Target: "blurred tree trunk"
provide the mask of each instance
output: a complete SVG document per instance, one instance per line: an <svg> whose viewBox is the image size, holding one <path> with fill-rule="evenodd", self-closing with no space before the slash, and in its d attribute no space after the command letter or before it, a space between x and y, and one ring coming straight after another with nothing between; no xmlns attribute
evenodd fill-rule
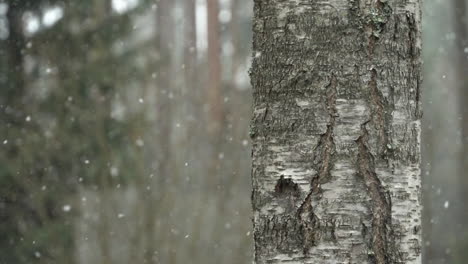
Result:
<svg viewBox="0 0 468 264"><path fill-rule="evenodd" d="M15 164L20 158L20 148L18 144L21 134L21 127L23 123L24 111L23 106L24 84L23 50L25 46L25 41L22 29L22 17L24 5L17 1L15 4L10 3L6 16L8 25L8 35L6 41L0 40L2 69L0 80L1 88L0 103L0 133L2 137L3 148L0 154L0 195L0 234L0 246L2 250L0 254L0 262L23 263L31 260L31 255L23 254L31 249L25 246L26 250L19 251L17 248L30 228L34 229L41 223L38 215L29 205L28 199L29 195L23 179L19 176L22 170L12 170L8 167L11 163Z"/></svg>
<svg viewBox="0 0 468 264"><path fill-rule="evenodd" d="M231 63L231 81L235 84L235 79L241 63L240 59L243 58L240 52L242 45L242 38L241 25L242 21L241 14L241 9L242 11L241 4L242 4L240 0L231 0L231 11L232 17L230 23L230 30L233 49L233 54L232 52L231 58L232 62Z"/></svg>
<svg viewBox="0 0 468 264"><path fill-rule="evenodd" d="M219 4L218 0L207 0L207 16L208 48L207 52L208 66L207 91L206 102L208 113L206 124L207 130L206 136L210 146L209 151L207 169L207 175L204 179L207 190L215 190L219 185L220 177L219 173L220 159L219 157L221 149L222 138L224 126L223 98L222 89L221 43L220 35L219 8ZM210 195L207 191L205 195L209 197Z"/></svg>
<svg viewBox="0 0 468 264"><path fill-rule="evenodd" d="M113 263L112 236L112 229L111 225L113 217L112 206L112 186L107 169L101 168L98 174L98 181L100 189L101 206L99 212L99 226L98 230L99 236L98 241L101 253L101 264L109 264ZM112 15L112 0L103 0L99 1L93 1L88 10L93 13L97 23L101 24ZM105 129L104 122L98 122L94 127L96 130L95 134L99 147L101 155L107 159L105 160L110 160L110 148ZM104 103L96 103L95 114L95 118L98 120L105 120L106 116L110 111L108 110L109 105L103 102ZM106 54L108 50L107 46L95 45L94 49L98 51L101 54ZM104 96L102 85L99 90L95 91L101 96ZM90 64L87 58L84 63L84 65ZM103 42L107 41L104 37L100 36Z"/></svg>
<svg viewBox="0 0 468 264"><path fill-rule="evenodd" d="M11 114L18 115L18 112L21 104L20 99L24 94L24 83L23 54L25 47L25 43L26 43L23 31L23 26L22 17L24 10L23 10L25 6L19 1L12 1L8 9L7 15L8 25L8 30L7 47L8 67L7 75L8 83L7 88L11 99L7 102L10 107Z"/></svg>
<svg viewBox="0 0 468 264"><path fill-rule="evenodd" d="M421 25L419 0L373 1L340 0L328 3L304 1L256 0L254 8L254 58L251 76L254 92L254 109L251 131L253 142L253 192L255 255L255 263L268 263L276 261L302 263L421 263L420 139Z"/></svg>
<svg viewBox="0 0 468 264"><path fill-rule="evenodd" d="M171 209L171 197L167 197L169 193L166 187L172 183L174 175L169 173L171 157L171 120L172 112L171 108L172 92L172 75L173 67L171 46L173 48L173 29L174 23L172 14L174 5L174 1L170 0L160 0L158 6L156 14L157 23L156 46L159 56L159 60L157 63L157 80L156 84L157 94L156 102L157 112L155 145L156 149L156 178L157 182L153 184L154 188L149 193L149 197L145 200L146 206L145 217L146 215L145 234L146 238L145 261L148 263L173 263L174 254L169 251L169 260L157 260L158 245L164 245L173 246L172 242L168 239L171 237L170 230L164 229L160 229L156 230L155 224L158 215L165 215L166 211Z"/></svg>
<svg viewBox="0 0 468 264"><path fill-rule="evenodd" d="M188 86L195 80L196 72L197 49L196 45L197 43L196 12L196 0L184 0L184 38L184 52L185 74L185 79L186 85L189 90L194 88ZM193 93L192 91L188 91L189 93Z"/></svg>
<svg viewBox="0 0 468 264"><path fill-rule="evenodd" d="M185 161L198 160L201 154L196 151L199 147L200 143L196 139L204 135L203 126L198 121L202 118L200 105L204 102L203 96L200 96L199 89L198 75L205 72L197 69L197 57L198 53L197 46L196 8L196 0L182 0L184 7L184 50L185 76L185 94L184 94L186 110L185 114L187 118L186 133L183 144L187 150L185 158ZM197 212L193 216L191 222L191 236L194 241L199 241L203 231L201 215L197 207L205 203L199 200L193 203L195 205L193 209ZM191 243L188 254L193 262L197 262L200 255L200 245L197 243ZM191 175L198 175L194 171ZM193 184L191 181L187 184Z"/></svg>
<svg viewBox="0 0 468 264"><path fill-rule="evenodd" d="M219 5L218 0L207 0L208 29L208 96L209 118L208 129L213 139L216 140L220 137L223 121L222 97L221 88L221 75L222 71L220 53L221 53L220 32L220 24L218 19L219 9Z"/></svg>
<svg viewBox="0 0 468 264"><path fill-rule="evenodd" d="M465 222L468 217L468 212L466 209L466 201L468 201L468 192L466 191L468 187L468 105L467 107L468 99L468 30L466 8L466 0L456 0L452 5L454 13L454 26L456 37L456 45L454 57L454 61L458 64L455 66L456 72L457 91L459 94L459 107L461 135L460 167L459 174L460 179L459 190L460 198L455 209L459 212L460 215L458 223L461 227L461 234L465 234L456 240L463 255L467 255L464 250L468 244L468 224Z"/></svg>
<svg viewBox="0 0 468 264"><path fill-rule="evenodd" d="M184 146L188 147L188 149L193 149L197 147L189 144L194 143L192 139L199 136L200 131L198 122L195 121L200 119L200 107L196 107L200 105L200 94L198 91L199 85L197 77L202 71L197 70L197 38L196 15L196 0L183 0L184 12L184 73L184 84L182 93L182 97L184 109L184 114L187 121L186 130L186 134L182 142ZM185 160L190 160L191 151L187 151Z"/></svg>

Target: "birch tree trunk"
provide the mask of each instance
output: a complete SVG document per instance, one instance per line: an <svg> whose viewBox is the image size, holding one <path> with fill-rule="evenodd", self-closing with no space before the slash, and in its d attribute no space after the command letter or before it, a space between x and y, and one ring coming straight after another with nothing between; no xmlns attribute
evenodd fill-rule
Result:
<svg viewBox="0 0 468 264"><path fill-rule="evenodd" d="M421 263L420 133L421 35L420 0L344 0L322 1L294 0L254 0L254 57L251 75L254 99L254 109L251 131L253 142L253 194L255 253L255 263L378 263Z"/></svg>

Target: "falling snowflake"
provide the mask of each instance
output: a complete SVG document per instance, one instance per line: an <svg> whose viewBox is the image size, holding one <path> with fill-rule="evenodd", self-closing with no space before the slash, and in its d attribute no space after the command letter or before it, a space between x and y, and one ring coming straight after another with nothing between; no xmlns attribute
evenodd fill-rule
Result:
<svg viewBox="0 0 468 264"><path fill-rule="evenodd" d="M69 212L71 210L71 206L67 204L68 205L64 205L62 209L64 212Z"/></svg>

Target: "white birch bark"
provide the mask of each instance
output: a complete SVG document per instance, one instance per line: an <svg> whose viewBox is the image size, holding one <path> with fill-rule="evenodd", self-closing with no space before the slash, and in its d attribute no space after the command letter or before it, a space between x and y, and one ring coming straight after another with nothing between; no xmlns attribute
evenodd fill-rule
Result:
<svg viewBox="0 0 468 264"><path fill-rule="evenodd" d="M251 74L254 98L254 110L251 131L253 142L253 193L255 253L255 263L348 263L421 263L420 135L421 31L420 0L339 0L321 1L299 0L254 0L254 60Z"/></svg>

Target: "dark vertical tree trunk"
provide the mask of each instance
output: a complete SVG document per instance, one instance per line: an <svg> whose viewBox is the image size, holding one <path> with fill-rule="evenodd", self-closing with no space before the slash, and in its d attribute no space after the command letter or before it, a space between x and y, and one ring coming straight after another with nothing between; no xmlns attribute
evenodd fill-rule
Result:
<svg viewBox="0 0 468 264"><path fill-rule="evenodd" d="M157 257L158 252L157 244L157 240L166 239L166 243L171 244L167 240L170 236L169 230L162 230L155 227L157 216L164 214L164 211L168 206L164 204L169 201L166 199L167 191L164 187L171 182L173 175L169 173L171 157L171 121L172 112L171 108L172 78L172 73L173 65L172 61L173 31L174 22L172 16L174 1L170 0L160 0L158 6L156 15L157 23L157 33L156 42L159 59L157 63L157 84L156 112L157 117L156 124L157 135L155 137L156 159L157 168L156 177L157 182L152 185L155 187L150 193L146 200L146 223L145 232L146 240L145 261L148 263L159 263ZM169 259L162 262L172 263Z"/></svg>
<svg viewBox="0 0 468 264"><path fill-rule="evenodd" d="M184 54L185 74L185 78L186 86L189 90L194 88L189 86L195 81L196 71L197 50L196 43L197 45L196 11L196 0L184 0Z"/></svg>
<svg viewBox="0 0 468 264"><path fill-rule="evenodd" d="M219 10L219 5L218 0L207 0L207 20L208 24L207 28L208 34L208 52L207 50L208 64L207 93L206 100L208 108L207 123L207 132L208 142L210 142L210 152L207 167L208 165L208 177L206 177L206 186L212 186L207 189L216 189L219 184L219 155L221 148L224 123L223 99L221 78L222 78L221 52L220 23L218 18Z"/></svg>
<svg viewBox="0 0 468 264"><path fill-rule="evenodd" d="M25 43L24 36L22 30L22 22L21 18L24 6L20 3L10 4L6 15L8 26L8 35L6 41L0 40L0 55L2 70L0 78L0 86L1 92L0 101L0 133L4 139L1 140L3 147L0 162L3 168L0 177L0 221L2 224L0 231L3 235L0 238L0 244L3 248L3 252L11 252L11 255L0 256L0 261L5 262L9 261L18 262L30 259L30 256L22 256L19 254L15 254L16 249L22 242L24 233L28 232L30 227L35 227L40 223L40 219L35 211L29 206L28 197L28 192L22 179L18 177L19 171L8 171L7 162L19 159L20 146L18 146L17 139L22 135L18 132L23 123L24 111L23 107L24 85L23 62L23 51Z"/></svg>
<svg viewBox="0 0 468 264"><path fill-rule="evenodd" d="M185 95L184 93L187 120L185 142L182 144L189 150L186 154L186 161L199 160L200 154L198 149L200 144L197 139L205 135L205 130L203 125L197 122L203 118L201 104L206 101L200 91L200 86L199 75L205 71L198 69L197 58L198 53L197 46L197 28L196 21L197 15L196 4L196 0L183 0L184 10L184 50L185 76ZM194 241L200 241L203 230L200 228L202 220L202 214L196 213L191 220L191 236ZM197 262L202 254L200 251L200 246L196 243L191 243L188 253L193 262ZM205 204L200 198L198 201L192 204ZM193 184L191 181L189 184Z"/></svg>
<svg viewBox="0 0 468 264"><path fill-rule="evenodd" d="M23 31L23 26L22 17L24 10L23 4L18 1L13 1L8 8L7 16L8 24L8 37L6 41L8 64L7 76L8 82L7 88L11 97L9 102L5 102L11 107L11 111L17 112L13 115L17 115L20 110L20 105L14 103L22 103L17 101L17 100L21 101L20 97L24 96L24 83L23 54L25 46L25 39ZM14 99L14 101L10 100Z"/></svg>
<svg viewBox="0 0 468 264"><path fill-rule="evenodd" d="M222 72L220 54L221 54L220 33L220 29L218 17L219 11L219 7L218 0L207 0L208 29L208 91L209 121L208 126L210 134L215 136L215 138L219 138L222 127L223 119L221 83L221 74Z"/></svg>
<svg viewBox="0 0 468 264"><path fill-rule="evenodd" d="M287 262L292 263L421 263L420 137L421 29L420 0L368 1L340 0L322 2L299 0L255 0L254 13L254 59L251 73L254 99L254 109L251 131L253 142L253 194L255 253L255 263Z"/></svg>
<svg viewBox="0 0 468 264"><path fill-rule="evenodd" d="M183 0L184 12L184 53L184 84L182 92L182 98L184 101L184 109L187 122L186 129L186 134L183 140L183 145L187 146L190 149L196 149L195 145L188 145L194 143L192 139L198 136L200 126L196 120L200 120L201 108L199 107L201 100L199 89L198 74L202 72L197 69L197 38L196 15L196 0ZM190 157L193 153L189 151L184 155L187 155L186 160L190 160Z"/></svg>
<svg viewBox="0 0 468 264"><path fill-rule="evenodd" d="M467 191L468 185L468 105L468 79L467 75L468 71L468 28L466 1L464 0L457 0L453 2L454 20L454 27L456 35L456 46L454 56L454 60L456 63L456 77L457 91L459 94L459 106L461 134L461 143L459 177L460 177L459 192L460 196L454 209L458 211L460 215L458 223L461 227L460 234L466 234L460 237L457 243L460 247L461 251L468 246L468 227L466 219L468 218L468 213L466 209L466 201L468 201L468 195Z"/></svg>
<svg viewBox="0 0 468 264"><path fill-rule="evenodd" d="M242 45L241 40L242 42L241 22L242 24L241 11L242 9L241 4L241 0L231 0L231 10L232 18L230 22L230 30L233 49L233 53L231 56L231 79L233 83L240 65L242 57L240 52Z"/></svg>

